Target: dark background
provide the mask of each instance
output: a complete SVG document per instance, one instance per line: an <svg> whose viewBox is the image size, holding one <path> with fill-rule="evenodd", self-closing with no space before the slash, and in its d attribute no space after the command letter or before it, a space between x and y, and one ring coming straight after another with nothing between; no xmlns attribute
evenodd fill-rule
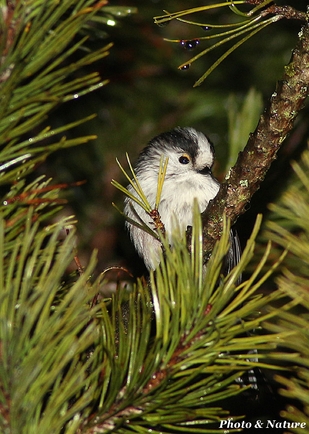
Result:
<svg viewBox="0 0 309 434"><path fill-rule="evenodd" d="M93 248L98 249L98 273L109 266L126 265L137 274L142 274L143 267L135 254L124 229L124 219L111 204L115 201L121 209L123 197L111 184L111 179L124 180L115 160L116 156L125 166L125 152L129 153L132 162L138 153L153 136L176 126L192 126L206 133L215 144L217 159L215 174L219 179L223 179L228 151L228 98L233 93L240 104L251 87L261 92L264 103L269 98L282 74L284 66L289 60L301 26L300 22L283 20L269 26L232 53L210 76L200 87L193 88L194 83L228 47L213 51L196 62L187 71L180 71L176 68L191 56L207 46L204 41L192 52L185 51L180 45L164 41L163 37L175 39L189 39L206 35L201 28L175 22L161 28L154 24L153 17L163 14L163 9L173 12L188 8L188 1L158 0L130 0L124 1L110 1L109 6L130 6L138 8L138 12L117 21L116 27L106 26L106 34L103 38L93 37L88 46L95 48L113 40L114 44L109 56L95 66L104 80L109 79L110 83L97 91L70 103L53 113L49 123L54 127L97 112L95 119L69 132L67 136L97 134L97 139L85 145L59 152L52 156L40 170L53 176L56 182L73 182L86 179L85 184L64 193L69 202L63 213L76 215L78 220L79 254L81 262L85 266ZM308 111L304 110L298 118L294 131L286 142L263 185L252 201L249 211L238 222L240 235L243 243L249 234L257 211L266 213L268 203L274 200L287 181L291 172L290 160L297 157L306 144L308 124ZM200 22L228 22L237 18L226 7L218 11L196 14L194 18ZM305 11L306 1L296 0L290 3L295 8ZM211 1L191 1L189 7L203 6Z"/></svg>

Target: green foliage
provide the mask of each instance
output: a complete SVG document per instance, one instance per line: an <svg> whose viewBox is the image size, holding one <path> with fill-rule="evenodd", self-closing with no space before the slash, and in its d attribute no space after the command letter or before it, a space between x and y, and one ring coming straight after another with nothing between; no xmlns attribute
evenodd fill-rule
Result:
<svg viewBox="0 0 309 434"><path fill-rule="evenodd" d="M251 88L243 100L241 108L239 105L236 96L233 94L230 95L227 101L229 128L228 132L229 154L226 166L226 172L235 164L238 154L244 147L248 139L249 134L255 130L262 108L262 97L260 93Z"/></svg>
<svg viewBox="0 0 309 434"><path fill-rule="evenodd" d="M256 315L263 307L282 297L279 291L267 296L255 294L268 275L259 275L267 254L251 278L235 289L235 282L254 253L255 238L260 224L259 220L245 250L240 264L226 277L221 276L222 262L227 252L229 240L229 230L228 225L205 270L203 264L203 254L201 246L201 224L200 217L196 211L192 253L188 252L185 239L175 235L173 250L162 237L165 249L160 266L150 277L150 288L140 281L128 296L129 300L126 309L122 308L125 296L121 290L113 296L111 316L102 311L102 325L105 347L103 364L105 373L102 383L101 405L96 414L96 418L85 432L94 433L96 429L122 433L136 432L145 433L150 429L155 433L176 431L181 432L219 432L213 424L228 416L228 409L221 408L223 400L244 390L233 382L245 371L255 366L272 367L265 359L270 357L286 333L250 336L245 333L259 326L262 321L274 316L274 311ZM252 359L248 352L256 347L258 360ZM152 333L151 316L156 328ZM116 342L114 337L115 329L118 330Z"/></svg>
<svg viewBox="0 0 309 434"><path fill-rule="evenodd" d="M127 180L131 185L135 193L136 194L131 193L126 187L122 186L119 182L112 180L111 184L122 192L128 197L142 207L152 220L154 224L154 231L136 215L136 220L126 217L129 222L142 229L154 237L154 239L159 239L156 230L165 232L164 225L161 220L158 210L168 162L168 158L161 158L158 176L157 185L156 200L153 209L147 197L142 189L131 163L128 154L126 156L132 179L117 159L117 163L122 172Z"/></svg>
<svg viewBox="0 0 309 434"><path fill-rule="evenodd" d="M59 220L56 224L47 226L43 230L34 217L33 209L29 208L25 217L26 221L24 231L14 237L14 243L8 242L5 236L7 223L2 218L0 223L1 255L0 271L1 275L0 326L1 354L0 375L1 393L1 433L57 433L77 413L91 404L94 392L91 386L91 380L98 377L98 365L100 348L95 345L97 335L93 319L95 310L91 311L86 307L98 288L88 286L87 281L95 262L94 256L84 274L70 286L64 286L63 276L73 257L72 253L75 241L73 231L63 241L59 239L63 229L72 223L69 219ZM87 361L85 353L92 347L92 355Z"/></svg>
<svg viewBox="0 0 309 434"><path fill-rule="evenodd" d="M63 276L74 254L74 231L63 240L60 233L72 224L72 219L63 219L42 229L35 215L39 211L30 207L22 217L12 215L11 219L20 223L25 229L14 237L14 244L6 236L6 224L2 221L1 290L1 403L2 431L9 434L17 432L29 433L42 432L50 433L139 432L170 432L173 428L183 432L217 432L210 424L228 416L228 411L221 408L223 400L244 390L232 382L243 372L255 366L269 366L269 362L263 359L271 356L279 340L283 340L287 332L250 337L246 333L274 315L274 311L256 315L262 308L281 297L279 291L268 296L256 295L257 290L269 274L259 276L268 253L248 281L235 288L235 282L254 253L254 240L258 231L260 221L247 245L240 263L227 277L221 276L222 262L228 249L229 235L228 225L205 271L200 240L201 236L200 216L196 213L191 256L187 250L186 241L176 237L173 250L163 240L166 252L160 268L150 277L150 289L141 281L130 291L117 291L110 302L104 300L93 309L88 308L99 287L101 278L91 286L89 280L94 264L94 258L80 278L70 284L63 282ZM56 198L55 190L44 192L45 183L31 186L43 191L41 199ZM253 347L258 351L258 361L247 354ZM199 430L194 423L202 424Z"/></svg>
<svg viewBox="0 0 309 434"><path fill-rule="evenodd" d="M214 49L237 38L242 38L223 53L202 76L195 82L194 86L199 86L213 71L224 60L234 51L250 38L269 25L283 18L276 10L267 13L266 8L273 0L266 0L255 3L256 5L248 11L242 11L236 6L247 5L251 2L244 0L239 1L230 1L215 3L205 6L188 9L178 12L172 13L165 11L165 15L155 17L155 23L159 25L165 25L172 20L176 20L191 25L202 27L206 30L210 31L210 35L194 39L191 41L182 40L184 44L189 43L194 45L202 40L207 40L218 39L220 40L191 58L188 62L182 64L177 68L182 69L190 68L191 64ZM185 17L195 13L199 13L223 7L229 7L237 16L241 17L239 22L232 21L228 23L217 24L194 21ZM179 43L181 39L173 40L166 39L167 41ZM276 13L269 18L265 17L270 13ZM214 33L211 31L215 29Z"/></svg>
<svg viewBox="0 0 309 434"><path fill-rule="evenodd" d="M272 205L270 215L265 232L265 237L272 240L278 245L289 250L284 262L284 267L281 274L278 278L278 287L284 294L299 304L298 310L289 312L280 312L278 321L276 325L268 325L272 331L292 331L297 333L296 338L285 340L285 345L290 349L297 352L299 356L295 359L296 369L296 376L289 378L278 376L277 378L284 388L281 393L290 399L300 401L303 407L300 409L290 405L288 409L283 412L283 417L296 422L305 422L309 427L309 362L309 330L308 326L309 298L308 272L309 260L309 228L308 224L309 200L309 153L308 149L303 153L299 163L294 162L293 167L295 174L293 181L276 203ZM292 432L300 433L302 429L296 429Z"/></svg>
<svg viewBox="0 0 309 434"><path fill-rule="evenodd" d="M144 193L141 187L137 177L131 164L128 154L127 155L127 160L133 179L128 175L121 165L117 159L117 162L122 172L126 178L133 188L137 196L129 192L128 188L125 188L115 180L112 180L112 185L113 185L142 207L148 213L152 211L152 208L149 202L147 197ZM168 159L165 159L165 162L161 161L160 167L158 175L158 181L156 198L155 209L157 209L159 204L163 185L167 167Z"/></svg>
<svg viewBox="0 0 309 434"><path fill-rule="evenodd" d="M77 71L107 56L110 44L93 52L76 57L88 38L77 35L98 11L101 6L95 1L81 1L77 3L70 0L65 0L60 3L53 1L44 2L38 1L18 3L10 8L2 8L1 42L0 49L2 53L0 72L1 81L0 138L1 153L0 182L7 183L32 171L34 166L45 159L48 154L58 149L86 142L95 137L89 136L68 140L64 136L52 143L53 137L79 124L87 119L73 122L54 129L40 126L50 112L62 103L75 99L102 86L106 82L102 82L97 72L76 76Z"/></svg>

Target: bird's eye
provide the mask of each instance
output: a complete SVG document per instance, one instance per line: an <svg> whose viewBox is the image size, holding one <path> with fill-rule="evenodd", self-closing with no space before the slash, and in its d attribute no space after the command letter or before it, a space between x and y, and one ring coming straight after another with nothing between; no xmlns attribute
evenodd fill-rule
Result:
<svg viewBox="0 0 309 434"><path fill-rule="evenodd" d="M188 164L190 161L190 159L188 155L185 154L180 157L179 158L179 162L182 164Z"/></svg>

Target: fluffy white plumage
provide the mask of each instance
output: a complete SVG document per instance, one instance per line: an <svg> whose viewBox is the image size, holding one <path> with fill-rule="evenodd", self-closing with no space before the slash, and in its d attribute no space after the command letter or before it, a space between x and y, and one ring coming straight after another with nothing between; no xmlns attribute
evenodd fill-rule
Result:
<svg viewBox="0 0 309 434"><path fill-rule="evenodd" d="M219 183L212 175L211 170L214 160L214 148L204 134L192 128L177 128L169 132L160 135L151 140L141 153L136 163L135 170L138 180L151 206L155 206L158 179L161 157L168 157L168 163L160 201L158 209L170 243L172 243L172 235L176 227L183 233L186 231L187 227L192 225L193 203L196 198L201 212L205 210L208 204L216 195L219 189ZM126 224L129 230L131 238L137 251L143 259L147 269L154 269L158 266L161 244L154 237L128 222ZM130 199L126 197L124 212L130 218L137 221L136 213L152 230L154 225L149 216L141 207ZM130 185L128 189L134 194L134 189Z"/></svg>

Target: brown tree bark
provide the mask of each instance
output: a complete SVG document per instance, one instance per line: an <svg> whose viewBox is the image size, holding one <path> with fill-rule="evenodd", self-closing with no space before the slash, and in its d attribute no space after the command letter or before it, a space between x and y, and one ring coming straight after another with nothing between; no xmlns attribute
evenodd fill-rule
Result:
<svg viewBox="0 0 309 434"><path fill-rule="evenodd" d="M258 190L278 151L284 140L292 129L295 120L298 114L303 107L309 92L309 27L308 23L302 27L297 44L293 51L290 62L284 69L284 74L281 80L277 83L276 90L271 96L267 106L260 118L257 128L250 136L246 146L243 151L239 153L235 166L231 168L216 197L210 204L202 216L203 222L203 246L206 260L210 255L215 243L221 237L223 226L223 213L227 216L233 225L239 216L243 214L254 193ZM190 245L191 237L188 233L188 241Z"/></svg>

